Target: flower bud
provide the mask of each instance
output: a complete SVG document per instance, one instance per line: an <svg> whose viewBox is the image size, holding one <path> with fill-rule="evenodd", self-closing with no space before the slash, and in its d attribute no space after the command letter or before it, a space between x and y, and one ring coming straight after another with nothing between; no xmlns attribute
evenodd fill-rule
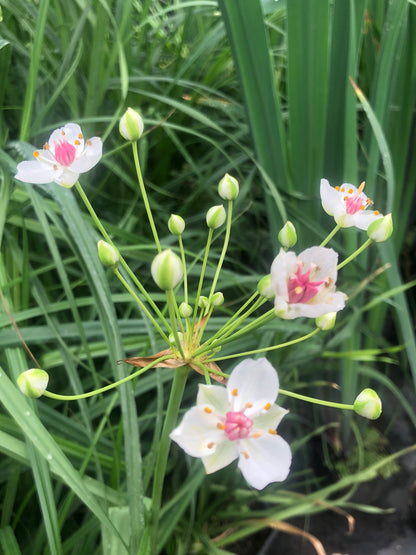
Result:
<svg viewBox="0 0 416 555"><path fill-rule="evenodd" d="M47 372L41 369L34 368L26 371L20 374L17 379L17 384L22 393L31 398L38 398L42 396L46 389L49 381L49 376Z"/></svg>
<svg viewBox="0 0 416 555"><path fill-rule="evenodd" d="M176 338L174 334L173 333L169 335L168 340L171 345L176 345ZM183 334L180 332L177 333L179 340L181 343L182 345L183 338Z"/></svg>
<svg viewBox="0 0 416 555"><path fill-rule="evenodd" d="M217 307L222 305L224 302L224 296L222 292L217 292L213 294L211 298L211 303L212 305Z"/></svg>
<svg viewBox="0 0 416 555"><path fill-rule="evenodd" d="M189 318L192 314L193 311L191 306L188 304L184 302L182 302L179 307L179 313L181 317L185 318Z"/></svg>
<svg viewBox="0 0 416 555"><path fill-rule="evenodd" d="M219 183L218 188L218 192L221 198L225 200L235 200L239 193L239 185L238 180L226 173Z"/></svg>
<svg viewBox="0 0 416 555"><path fill-rule="evenodd" d="M102 264L106 267L108 267L114 270L117 268L119 261L119 254L117 250L113 246L106 242L102 240L97 242L98 253L99 257Z"/></svg>
<svg viewBox="0 0 416 555"><path fill-rule="evenodd" d="M334 328L336 320L336 317L337 313L335 312L329 312L320 316L315 319L316 326L323 331L328 331Z"/></svg>
<svg viewBox="0 0 416 555"><path fill-rule="evenodd" d="M170 232L174 235L178 236L182 234L185 228L185 222L183 218L178 215L172 214L171 215L168 221L168 227Z"/></svg>
<svg viewBox="0 0 416 555"><path fill-rule="evenodd" d="M200 296L198 302L198 307L201 308L207 309L210 305L209 300L206 296Z"/></svg>
<svg viewBox="0 0 416 555"><path fill-rule="evenodd" d="M224 222L226 218L226 213L223 205L216 205L218 206L211 207L208 211L206 215L206 220L207 224L210 229L216 229L220 227Z"/></svg>
<svg viewBox="0 0 416 555"><path fill-rule="evenodd" d="M297 235L296 230L292 222L288 221L283 227L278 234L278 239L282 246L287 249L292 247L296 244L297 240Z"/></svg>
<svg viewBox="0 0 416 555"><path fill-rule="evenodd" d="M366 388L358 395L354 403L354 411L361 416L373 420L377 419L381 415L382 409L382 404L380 399L376 392L372 389Z"/></svg>
<svg viewBox="0 0 416 555"><path fill-rule="evenodd" d="M376 242L382 242L387 240L391 235L393 231L392 217L391 213L383 217L379 218L374 221L369 225L367 230L367 234L369 238Z"/></svg>
<svg viewBox="0 0 416 555"><path fill-rule="evenodd" d="M119 124L119 131L123 138L128 141L137 141L141 136L144 130L144 126L143 121L141 117L136 111L129 107L121 118Z"/></svg>
<svg viewBox="0 0 416 555"><path fill-rule="evenodd" d="M271 283L271 276L270 274L265 276L258 282L257 287L257 292L263 297L267 299L271 299L275 296Z"/></svg>
<svg viewBox="0 0 416 555"><path fill-rule="evenodd" d="M179 283L183 276L183 270L181 261L177 255L171 250L167 249L156 256L153 261L151 267L151 273L154 280L160 289L165 290L171 290Z"/></svg>

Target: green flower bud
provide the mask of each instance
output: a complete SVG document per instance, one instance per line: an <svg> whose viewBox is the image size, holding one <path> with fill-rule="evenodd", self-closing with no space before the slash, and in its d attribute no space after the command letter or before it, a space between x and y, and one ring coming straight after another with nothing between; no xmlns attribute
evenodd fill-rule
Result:
<svg viewBox="0 0 416 555"><path fill-rule="evenodd" d="M171 215L168 221L168 227L170 232L174 235L178 236L182 234L185 228L185 222L183 218L178 215L172 214Z"/></svg>
<svg viewBox="0 0 416 555"><path fill-rule="evenodd" d="M216 205L218 206L211 207L208 211L206 215L206 220L207 224L210 229L216 229L220 227L224 222L226 218L226 213L223 205Z"/></svg>
<svg viewBox="0 0 416 555"><path fill-rule="evenodd" d="M335 325L336 319L336 312L329 312L315 319L316 326L323 331L327 331L333 329Z"/></svg>
<svg viewBox="0 0 416 555"><path fill-rule="evenodd" d="M219 183L218 188L218 192L221 198L225 200L235 200L239 193L239 185L238 180L226 173Z"/></svg>
<svg viewBox="0 0 416 555"><path fill-rule="evenodd" d="M369 225L367 230L367 234L369 238L376 242L382 242L387 240L391 235L393 231L392 216L391 214L386 215L386 216L379 218L374 221Z"/></svg>
<svg viewBox="0 0 416 555"><path fill-rule="evenodd" d="M38 398L42 396L46 389L49 381L49 376L46 371L41 369L35 368L34 369L30 369L20 374L17 379L17 384L22 393L31 398Z"/></svg>
<svg viewBox="0 0 416 555"><path fill-rule="evenodd" d="M137 141L141 136L144 130L144 126L143 121L141 117L136 111L129 107L121 118L119 124L119 131L123 138L128 141Z"/></svg>
<svg viewBox="0 0 416 555"><path fill-rule="evenodd" d="M212 295L211 300L212 305L218 307L216 306L221 306L224 302L224 296L222 292L217 292Z"/></svg>
<svg viewBox="0 0 416 555"><path fill-rule="evenodd" d="M205 296L200 296L198 303L198 307L201 308L207 309L210 305L209 299Z"/></svg>
<svg viewBox="0 0 416 555"><path fill-rule="evenodd" d="M275 296L271 283L271 276L270 274L265 276L258 282L257 287L257 292L263 297L267 299L271 299Z"/></svg>
<svg viewBox="0 0 416 555"><path fill-rule="evenodd" d="M361 416L373 420L377 419L381 415L382 409L382 404L380 399L376 392L372 389L366 388L358 395L354 403L354 411Z"/></svg>
<svg viewBox="0 0 416 555"><path fill-rule="evenodd" d="M154 280L160 289L165 290L171 290L179 283L183 276L183 270L181 261L177 255L171 250L167 249L156 256L153 261L151 267L151 273Z"/></svg>
<svg viewBox="0 0 416 555"><path fill-rule="evenodd" d="M296 230L292 222L288 221L283 227L278 234L278 239L282 246L287 249L292 247L296 244L297 240L297 235Z"/></svg>
<svg viewBox="0 0 416 555"><path fill-rule="evenodd" d="M172 345L176 345L176 339L173 333L169 335L168 339L170 344ZM183 334L180 332L178 332L178 337L180 342L182 343L183 338Z"/></svg>
<svg viewBox="0 0 416 555"><path fill-rule="evenodd" d="M192 307L188 304L184 302L182 302L179 307L179 312L180 316L184 318L188 318L192 315L193 311Z"/></svg>
<svg viewBox="0 0 416 555"><path fill-rule="evenodd" d="M118 267L119 259L119 254L117 250L112 246L108 243L102 240L97 242L98 253L99 257L102 264L106 267L108 267L114 270Z"/></svg>

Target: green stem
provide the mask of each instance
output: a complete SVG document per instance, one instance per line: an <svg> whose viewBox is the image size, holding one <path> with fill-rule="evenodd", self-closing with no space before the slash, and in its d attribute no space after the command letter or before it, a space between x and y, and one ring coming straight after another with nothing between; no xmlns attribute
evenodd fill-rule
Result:
<svg viewBox="0 0 416 555"><path fill-rule="evenodd" d="M335 227L329 234L322 242L320 245L320 247L324 247L334 236L339 230L341 227L338 223Z"/></svg>
<svg viewBox="0 0 416 555"><path fill-rule="evenodd" d="M317 334L320 330L320 328L316 328L311 332L301 337L281 344L263 348L244 352L225 356L223 357L214 358L210 359L210 362L222 360L229 359L237 357L246 356L279 349L294 345L310 338Z"/></svg>
<svg viewBox="0 0 416 555"><path fill-rule="evenodd" d="M195 303L193 318L191 328L194 329L196 320L196 316L198 311L198 306L199 300L201 293L204 276L208 258L209 251L212 239L213 233L213 229L209 228L207 240L204 257L201 271Z"/></svg>
<svg viewBox="0 0 416 555"><path fill-rule="evenodd" d="M337 270L339 270L350 262L360 254L367 248L371 245L373 241L369 238L367 241L352 254L337 266Z"/></svg>
<svg viewBox="0 0 416 555"><path fill-rule="evenodd" d="M180 340L178 333L176 322L176 300L174 294L172 290L165 291L166 294L169 313L171 324L172 332L175 339L176 346L180 353L183 359L184 358L184 354L182 346L182 342Z"/></svg>
<svg viewBox="0 0 416 555"><path fill-rule="evenodd" d="M137 141L132 142L133 155L139 184L143 200L150 225L156 246L159 254L162 251L158 235L155 224L153 218L147 194L143 180L138 154Z"/></svg>
<svg viewBox="0 0 416 555"><path fill-rule="evenodd" d="M162 499L162 492L171 440L169 436L175 426L186 382L190 367L186 365L181 367L176 368L171 390L166 414L159 445L154 474L152 497L152 518L151 541L151 555L157 555L157 539L158 533L159 517Z"/></svg>
<svg viewBox="0 0 416 555"><path fill-rule="evenodd" d="M111 384L95 390L81 394L75 395L66 395L56 394L46 390L43 394L46 397L59 400L69 401L82 399L94 396L104 392L108 391L117 387L137 377L153 367L157 364L172 357L172 355L165 355L156 359L151 363L132 374Z"/></svg>
<svg viewBox="0 0 416 555"><path fill-rule="evenodd" d="M123 257L120 254L120 262L123 267L136 286L146 299L147 301L161 320L170 333L170 327L164 316L142 284L137 278ZM111 239L95 212L87 196L82 188L82 187L78 180L75 185L77 190L97 228L100 232L107 243L108 242L114 249L118 250L116 246Z"/></svg>
<svg viewBox="0 0 416 555"><path fill-rule="evenodd" d="M187 272L185 254L181 235L179 235L178 238L179 246L180 248L181 258L183 269L183 277L184 297L184 301L187 305L188 303L188 293Z"/></svg>
<svg viewBox="0 0 416 555"><path fill-rule="evenodd" d="M279 388L279 394L285 395L291 397L311 403L329 407L342 409L349 410L354 410L354 405L348 404L338 403L327 401L322 400L299 394L295 393Z"/></svg>
<svg viewBox="0 0 416 555"><path fill-rule="evenodd" d="M228 203L227 224L223 247L214 277L211 288L208 298L211 299L211 297L215 291L215 289L219 276L222 266L226 253L228 247L231 229L232 219L232 210L233 204L232 200L229 200Z"/></svg>

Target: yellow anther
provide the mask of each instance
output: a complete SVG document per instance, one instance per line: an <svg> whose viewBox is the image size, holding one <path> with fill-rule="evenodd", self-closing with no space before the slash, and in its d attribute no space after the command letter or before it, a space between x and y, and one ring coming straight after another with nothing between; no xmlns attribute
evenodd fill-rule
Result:
<svg viewBox="0 0 416 555"><path fill-rule="evenodd" d="M92 143L91 142L91 140L87 140L87 144L89 147Z"/></svg>
<svg viewBox="0 0 416 555"><path fill-rule="evenodd" d="M234 388L231 393L233 397L234 396L238 396L238 389L236 388Z"/></svg>
<svg viewBox="0 0 416 555"><path fill-rule="evenodd" d="M271 408L271 404L269 401L264 407L265 410L269 410Z"/></svg>
<svg viewBox="0 0 416 555"><path fill-rule="evenodd" d="M43 146L44 151L45 150L48 150L49 148L49 144L47 143L46 142Z"/></svg>
<svg viewBox="0 0 416 555"><path fill-rule="evenodd" d="M211 449L214 447L214 442L211 442L207 444L207 446L210 450Z"/></svg>
<svg viewBox="0 0 416 555"><path fill-rule="evenodd" d="M246 459L249 459L250 457L248 453L246 452L248 451L244 451L243 454Z"/></svg>
<svg viewBox="0 0 416 555"><path fill-rule="evenodd" d="M375 210L374 213L374 215L378 216L380 214L378 210Z"/></svg>
<svg viewBox="0 0 416 555"><path fill-rule="evenodd" d="M299 295L300 294L304 291L303 290L302 286L297 286L294 291L295 293Z"/></svg>
<svg viewBox="0 0 416 555"><path fill-rule="evenodd" d="M253 404L252 406L252 403L248 402L245 404L245 408L252 408Z"/></svg>
<svg viewBox="0 0 416 555"><path fill-rule="evenodd" d="M344 192L345 190L344 186L343 188L342 186L340 189L341 192Z"/></svg>
<svg viewBox="0 0 416 555"><path fill-rule="evenodd" d="M75 145L78 146L80 145L80 141L76 139L74 142Z"/></svg>
<svg viewBox="0 0 416 555"><path fill-rule="evenodd" d="M61 130L61 135L64 136L65 134L64 130Z"/></svg>
<svg viewBox="0 0 416 555"><path fill-rule="evenodd" d="M217 429L223 430L225 429L225 425L223 423L219 422L218 424L217 422Z"/></svg>
<svg viewBox="0 0 416 555"><path fill-rule="evenodd" d="M54 163L53 168L56 172L58 170L58 166L55 164Z"/></svg>
<svg viewBox="0 0 416 555"><path fill-rule="evenodd" d="M273 435L277 435L277 431L273 429L270 428L268 431L269 434Z"/></svg>
<svg viewBox="0 0 416 555"><path fill-rule="evenodd" d="M209 414L212 413L212 409L208 407L206 407L205 406L204 411Z"/></svg>
<svg viewBox="0 0 416 555"><path fill-rule="evenodd" d="M365 206L363 205L361 205L360 210L364 210L365 208Z"/></svg>
<svg viewBox="0 0 416 555"><path fill-rule="evenodd" d="M345 201L347 201L349 197L347 196L346 196L342 199Z"/></svg>
<svg viewBox="0 0 416 555"><path fill-rule="evenodd" d="M365 186L365 181L363 181L360 185L358 189L358 192L360 195L363 191Z"/></svg>
<svg viewBox="0 0 416 555"><path fill-rule="evenodd" d="M39 151L34 151L33 154L34 157L38 157L39 155Z"/></svg>
<svg viewBox="0 0 416 555"><path fill-rule="evenodd" d="M83 139L83 137L82 133L79 133L78 137L79 139Z"/></svg>
<svg viewBox="0 0 416 555"><path fill-rule="evenodd" d="M340 187L338 186L336 186L335 189L336 191L340 191Z"/></svg>
<svg viewBox="0 0 416 555"><path fill-rule="evenodd" d="M250 436L253 438L259 438L261 435L261 433L259 432L255 432Z"/></svg>
<svg viewBox="0 0 416 555"><path fill-rule="evenodd" d="M353 193L353 189L351 187L348 191L348 194L352 194Z"/></svg>

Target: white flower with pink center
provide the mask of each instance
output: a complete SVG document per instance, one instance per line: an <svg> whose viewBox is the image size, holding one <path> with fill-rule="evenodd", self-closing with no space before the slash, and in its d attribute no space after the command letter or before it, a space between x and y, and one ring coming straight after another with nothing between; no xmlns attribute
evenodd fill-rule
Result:
<svg viewBox="0 0 416 555"><path fill-rule="evenodd" d="M371 223L382 216L377 210L367 210L374 202L363 193L365 183L363 182L358 189L353 185L346 183L336 187L331 187L329 183L326 179L321 179L320 186L320 193L322 205L325 212L334 217L336 223L342 227L350 227L354 226L365 231Z"/></svg>
<svg viewBox="0 0 416 555"><path fill-rule="evenodd" d="M278 316L287 319L292 319L302 316L315 318L330 312L336 312L344 308L346 297L345 293L335 291L335 285L337 277L337 268L338 254L332 249L321 247L312 247L305 250L297 256L293 251L286 252L282 249L273 262L271 268L271 283L275 296L275 311Z"/></svg>
<svg viewBox="0 0 416 555"><path fill-rule="evenodd" d="M180 425L169 435L188 455L201 458L207 473L212 473L226 466L238 458L238 466L247 482L256 489L262 489L270 483L285 480L289 472L291 461L291 451L288 443L277 434L276 429L282 418L288 411L274 404L278 395L279 383L276 371L266 359L247 359L236 366L230 377L226 388L220 386L200 385L197 398L197 405L186 412Z"/></svg>
<svg viewBox="0 0 416 555"><path fill-rule="evenodd" d="M37 184L55 182L60 185L69 188L75 184L80 174L89 170L97 164L102 155L102 142L100 138L94 137L85 141L79 124L69 123L63 127L55 130L51 135L48 141L41 150L35 150L34 155L36 160L30 161L24 161L18 164L15 178L23 182Z"/></svg>

